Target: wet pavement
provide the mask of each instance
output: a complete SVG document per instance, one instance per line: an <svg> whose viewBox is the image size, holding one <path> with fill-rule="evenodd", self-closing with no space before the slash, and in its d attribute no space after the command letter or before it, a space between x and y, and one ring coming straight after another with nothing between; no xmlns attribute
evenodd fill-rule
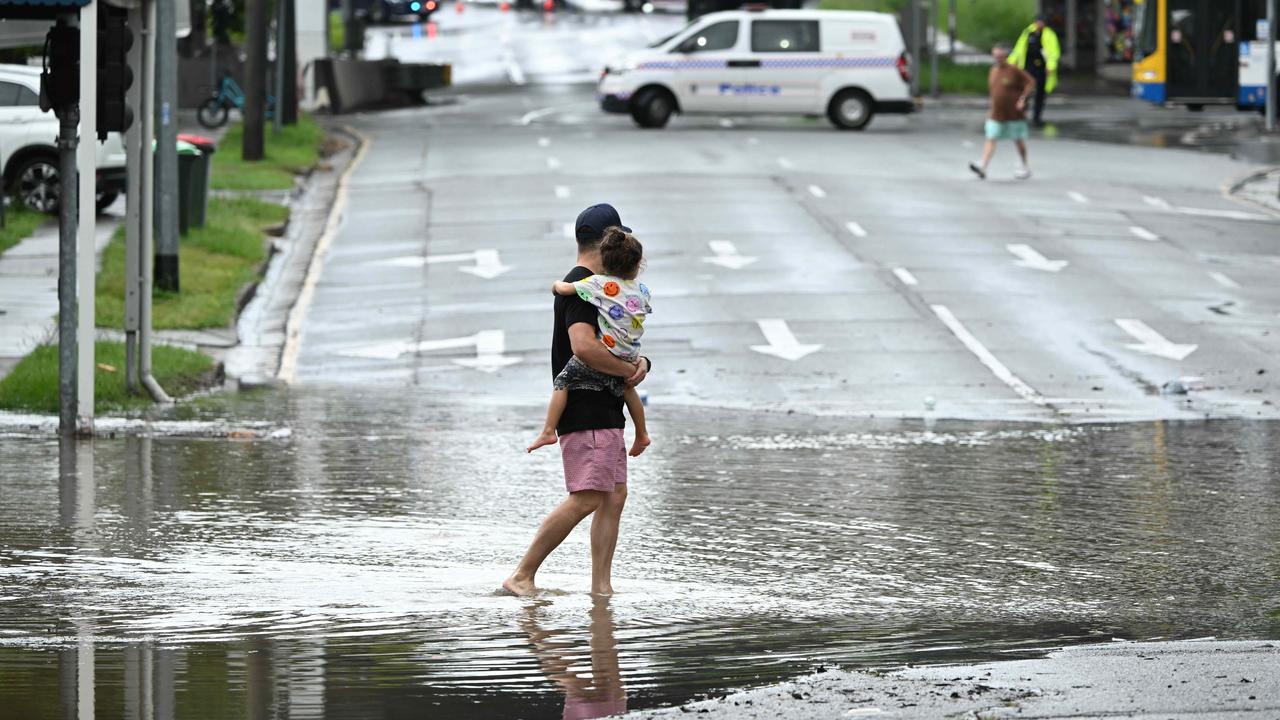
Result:
<svg viewBox="0 0 1280 720"><path fill-rule="evenodd" d="M522 452L539 419L521 409L417 389L355 392L303 389L204 400L179 412L179 422L234 416L293 432L259 440L164 437L101 439L62 452L52 439L8 437L0 441L0 706L22 718L50 717L92 701L99 717L581 717L679 702L704 693L783 680L817 667L1018 657L1054 645L1124 638L1279 638L1280 425L1255 422L1158 422L1086 427L844 419L703 410L652 414L653 450L633 464L612 602L590 599L586 529L576 531L539 576L547 592L531 601L494 594L540 518L562 495L558 456Z"/></svg>

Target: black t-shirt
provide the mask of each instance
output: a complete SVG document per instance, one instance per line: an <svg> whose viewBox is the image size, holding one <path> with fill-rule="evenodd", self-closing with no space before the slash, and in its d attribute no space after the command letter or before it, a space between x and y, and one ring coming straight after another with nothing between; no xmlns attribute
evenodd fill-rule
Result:
<svg viewBox="0 0 1280 720"><path fill-rule="evenodd" d="M1026 51L1026 56L1027 60L1026 67L1029 70L1034 67L1038 68L1045 64L1042 46L1042 31L1034 31L1029 33Z"/></svg>
<svg viewBox="0 0 1280 720"><path fill-rule="evenodd" d="M569 390L566 408L557 427L557 434L562 435L582 430L594 429L625 428L622 399L608 391L582 390ZM572 325L580 322L589 324L594 332L598 332L598 309L578 296L562 296L556 295L554 305L555 322L552 341L552 377L558 375L573 355L568 329ZM592 271L586 267L576 266L564 278L564 282L576 282L592 275Z"/></svg>

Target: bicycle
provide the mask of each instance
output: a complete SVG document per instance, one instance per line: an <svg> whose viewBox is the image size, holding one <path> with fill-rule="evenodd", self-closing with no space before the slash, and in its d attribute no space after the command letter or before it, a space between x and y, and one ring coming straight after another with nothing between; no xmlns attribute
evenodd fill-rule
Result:
<svg viewBox="0 0 1280 720"><path fill-rule="evenodd" d="M215 129L225 124L229 117L229 112L232 107L242 111L245 103L245 96L243 91L233 78L230 72L224 72L217 91L199 106L197 116L199 123L206 128ZM274 97L268 94L265 99L265 115L267 119L272 119L274 110Z"/></svg>

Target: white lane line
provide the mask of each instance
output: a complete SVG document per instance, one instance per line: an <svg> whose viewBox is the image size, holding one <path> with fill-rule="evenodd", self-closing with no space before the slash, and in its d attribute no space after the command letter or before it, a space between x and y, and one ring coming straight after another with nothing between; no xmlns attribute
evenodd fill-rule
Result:
<svg viewBox="0 0 1280 720"><path fill-rule="evenodd" d="M918 282L914 275L905 268L898 267L893 269L893 272L903 284L910 286L917 286Z"/></svg>
<svg viewBox="0 0 1280 720"><path fill-rule="evenodd" d="M552 107L548 107L531 111L524 114L520 119L520 124L526 126L531 124L541 118L556 112L556 108ZM539 143L542 144L542 140L546 140L546 138L540 138ZM549 140L546 141L549 145Z"/></svg>
<svg viewBox="0 0 1280 720"><path fill-rule="evenodd" d="M1151 242L1155 242L1160 240L1159 236L1147 229L1137 225L1128 227L1131 234L1141 239Z"/></svg>
<svg viewBox="0 0 1280 720"><path fill-rule="evenodd" d="M540 137L538 140L538 146L544 148L550 146L551 142L550 138L546 137Z"/></svg>
<svg viewBox="0 0 1280 720"><path fill-rule="evenodd" d="M720 118L719 123L720 127L728 129L734 127L734 121L728 118Z"/></svg>
<svg viewBox="0 0 1280 720"><path fill-rule="evenodd" d="M976 143L970 140L963 140L961 146L967 148L972 148L976 147Z"/></svg>
<svg viewBox="0 0 1280 720"><path fill-rule="evenodd" d="M853 235L860 238L867 237L868 233L860 224L854 221L848 221L845 226L848 231Z"/></svg>
<svg viewBox="0 0 1280 720"><path fill-rule="evenodd" d="M1085 204L1089 203L1089 199L1081 193L1076 191L1070 191L1066 194L1070 199L1078 203Z"/></svg>
<svg viewBox="0 0 1280 720"><path fill-rule="evenodd" d="M562 232L565 237L570 238L576 238L575 228L572 223L564 223L562 226Z"/></svg>
<svg viewBox="0 0 1280 720"><path fill-rule="evenodd" d="M1143 198L1144 202L1150 206L1157 208L1166 210L1171 209L1170 203L1162 198L1156 196L1144 195Z"/></svg>
<svg viewBox="0 0 1280 720"><path fill-rule="evenodd" d="M1224 210L1178 206L1171 209L1181 214L1204 217L1263 222L1273 222L1275 218L1267 215L1233 210Z"/></svg>
<svg viewBox="0 0 1280 720"><path fill-rule="evenodd" d="M503 60L508 77L511 82L518 86L522 86L526 84L526 78L522 69L510 51L504 53Z"/></svg>
<svg viewBox="0 0 1280 720"><path fill-rule="evenodd" d="M1237 289L1241 287L1238 283L1228 276L1218 271L1209 271L1208 276L1220 285L1227 288L1233 289Z"/></svg>
<svg viewBox="0 0 1280 720"><path fill-rule="evenodd" d="M546 158L546 164L549 170L554 170L561 168L561 161L556 157L552 156Z"/></svg>
<svg viewBox="0 0 1280 720"><path fill-rule="evenodd" d="M559 185L555 185L554 192L557 199L567 199L571 196L571 192L569 186Z"/></svg>
<svg viewBox="0 0 1280 720"><path fill-rule="evenodd" d="M808 188L809 193L816 198L826 198L826 192L820 187L816 185L810 185Z"/></svg>
<svg viewBox="0 0 1280 720"><path fill-rule="evenodd" d="M948 329L999 379L1012 389L1021 397L1031 403L1043 406L1047 402L1043 396L1019 378L977 340L945 305L931 305L931 308Z"/></svg>
<svg viewBox="0 0 1280 720"><path fill-rule="evenodd" d="M794 169L795 165L792 161L785 157L779 157L777 160L778 165L784 169Z"/></svg>

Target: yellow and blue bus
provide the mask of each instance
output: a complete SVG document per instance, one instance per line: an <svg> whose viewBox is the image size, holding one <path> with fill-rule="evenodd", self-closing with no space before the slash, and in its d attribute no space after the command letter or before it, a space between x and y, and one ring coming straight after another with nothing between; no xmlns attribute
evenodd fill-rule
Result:
<svg viewBox="0 0 1280 720"><path fill-rule="evenodd" d="M1234 105L1241 109L1264 109L1266 97L1266 0L1138 0L1134 38L1134 57L1132 77L1132 96L1158 104L1181 105L1197 111L1207 105Z"/></svg>

